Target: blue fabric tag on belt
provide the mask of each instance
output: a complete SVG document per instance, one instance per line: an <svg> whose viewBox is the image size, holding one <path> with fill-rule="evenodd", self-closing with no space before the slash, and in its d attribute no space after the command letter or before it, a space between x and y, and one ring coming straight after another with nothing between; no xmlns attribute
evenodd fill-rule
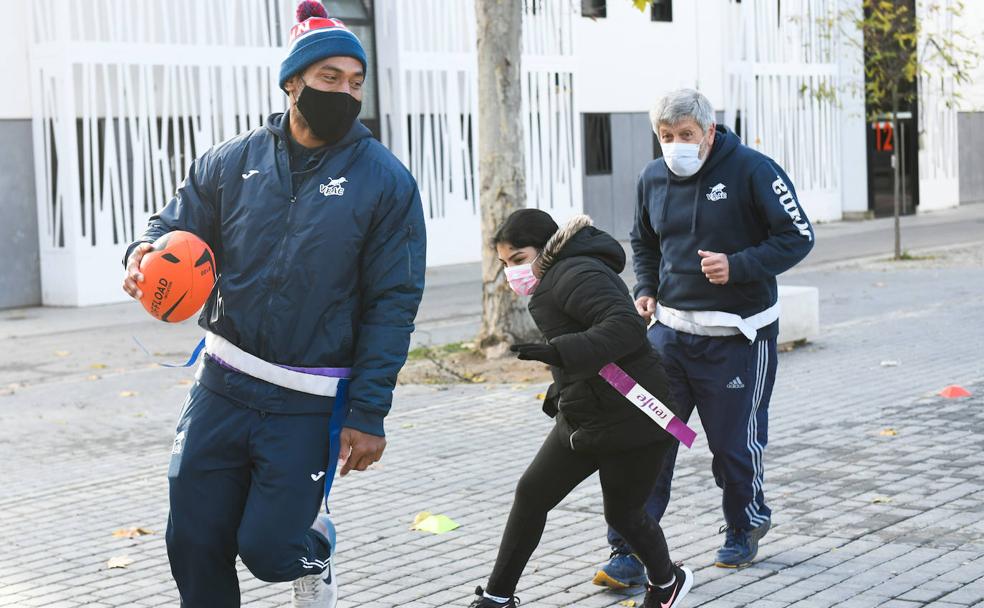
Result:
<svg viewBox="0 0 984 608"><path fill-rule="evenodd" d="M340 435L349 412L349 402L348 398L349 380L345 379L339 381L331 414L329 420L329 459L325 474L324 501L326 511L331 512L328 508L328 498L333 482L339 460L340 444Z"/></svg>
<svg viewBox="0 0 984 608"><path fill-rule="evenodd" d="M169 368L187 368L194 365L205 347L205 340L203 337L192 352L188 360L184 363L167 363L157 362L158 365ZM139 340L136 336L132 336L133 340L144 353L149 357L153 358L154 356Z"/></svg>

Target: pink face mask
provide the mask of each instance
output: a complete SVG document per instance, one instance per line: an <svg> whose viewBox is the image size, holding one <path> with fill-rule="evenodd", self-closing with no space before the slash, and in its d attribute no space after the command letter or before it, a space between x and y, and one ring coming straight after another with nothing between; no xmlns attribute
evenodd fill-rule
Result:
<svg viewBox="0 0 984 608"><path fill-rule="evenodd" d="M535 275L533 271L532 263L529 263L505 268L505 274L510 287L519 295L527 296L533 293L540 281Z"/></svg>

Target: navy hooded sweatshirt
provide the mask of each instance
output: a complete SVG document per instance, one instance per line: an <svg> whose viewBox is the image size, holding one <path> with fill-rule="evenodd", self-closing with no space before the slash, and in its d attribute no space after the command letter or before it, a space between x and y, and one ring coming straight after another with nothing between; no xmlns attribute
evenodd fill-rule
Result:
<svg viewBox="0 0 984 608"><path fill-rule="evenodd" d="M744 145L736 135L722 126L717 126L714 145L705 163L695 175L684 179L670 172L662 157L651 162L643 170L638 183L635 223L631 236L636 278L635 297L652 296L665 306L688 311L723 311L746 317L759 313L777 302L776 276L792 267L808 254L814 243L814 231L798 200L790 179L772 159ZM698 250L728 254L729 279L726 285L713 285L703 274ZM758 339L774 338L778 333L778 321L758 331Z"/></svg>
<svg viewBox="0 0 984 608"><path fill-rule="evenodd" d="M207 242L215 254L219 280L200 316L199 324L247 352L272 363L305 367L352 367L348 396L352 409L345 426L376 435L384 435L383 419L389 410L397 375L405 362L424 283L425 257L425 222L417 185L407 169L357 121L341 141L325 148L312 161L291 171L286 113L270 115L265 125L215 146L198 157L172 200L157 214L151 217L146 231L127 251L127 257L138 242L152 242L173 229L192 232ZM201 383L253 407L281 413L330 412L334 400L277 387L251 388L246 380L224 377L213 369L212 375L200 374ZM264 399L249 398L261 392Z"/></svg>

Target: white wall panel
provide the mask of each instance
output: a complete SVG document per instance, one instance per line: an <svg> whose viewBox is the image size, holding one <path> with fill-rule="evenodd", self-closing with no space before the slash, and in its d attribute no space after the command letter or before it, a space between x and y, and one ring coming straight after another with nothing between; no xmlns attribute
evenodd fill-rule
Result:
<svg viewBox="0 0 984 608"><path fill-rule="evenodd" d="M574 23L574 34L577 50L576 55L577 99L581 112L647 112L661 96L672 90L684 87L698 87L717 107L723 103L724 30L730 25L726 22L730 0L676 0L673 4L673 22L652 22L648 9L642 13L633 7L631 0L608 0L606 18L578 17Z"/></svg>
<svg viewBox="0 0 984 608"><path fill-rule="evenodd" d="M947 70L931 68L937 60L934 53L925 51L927 36L923 35L919 43L921 55L930 59L930 75L921 75L919 83L918 119L919 123L919 190L920 196L918 209L920 213L957 206L959 202L958 150L957 129L957 107L951 103L957 88L952 78L944 75ZM935 13L927 11L923 2L917 2L917 13L922 24L922 32L927 35L945 37L951 37L955 27L973 26L973 21L962 20L958 24L952 14L945 10ZM944 7L956 4L955 0L939 0Z"/></svg>
<svg viewBox="0 0 984 608"><path fill-rule="evenodd" d="M0 119L29 119L32 115L30 100L29 71L28 55L29 51L29 3L22 0L0 0L0 55L3 59L0 63L0 89L3 93L0 97Z"/></svg>

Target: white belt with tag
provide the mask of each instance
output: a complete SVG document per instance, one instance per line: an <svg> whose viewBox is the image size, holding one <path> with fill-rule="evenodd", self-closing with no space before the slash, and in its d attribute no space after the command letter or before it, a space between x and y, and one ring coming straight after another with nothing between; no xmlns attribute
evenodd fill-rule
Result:
<svg viewBox="0 0 984 608"><path fill-rule="evenodd" d="M339 373L334 376L320 375L330 369L316 370L312 368L308 373L273 364L242 350L224 338L208 331L205 338L205 350L212 357L218 359L219 363L253 377L275 385L310 394L331 397L335 396L338 389L339 382L348 376L347 369L337 368Z"/></svg>
<svg viewBox="0 0 984 608"><path fill-rule="evenodd" d="M778 300L774 305L763 311L749 317L743 318L736 314L719 311L684 311L657 304L655 318L662 324L675 330L696 335L709 336L731 336L741 334L745 336L750 342L754 342L758 330L771 324L779 318L780 306Z"/></svg>

